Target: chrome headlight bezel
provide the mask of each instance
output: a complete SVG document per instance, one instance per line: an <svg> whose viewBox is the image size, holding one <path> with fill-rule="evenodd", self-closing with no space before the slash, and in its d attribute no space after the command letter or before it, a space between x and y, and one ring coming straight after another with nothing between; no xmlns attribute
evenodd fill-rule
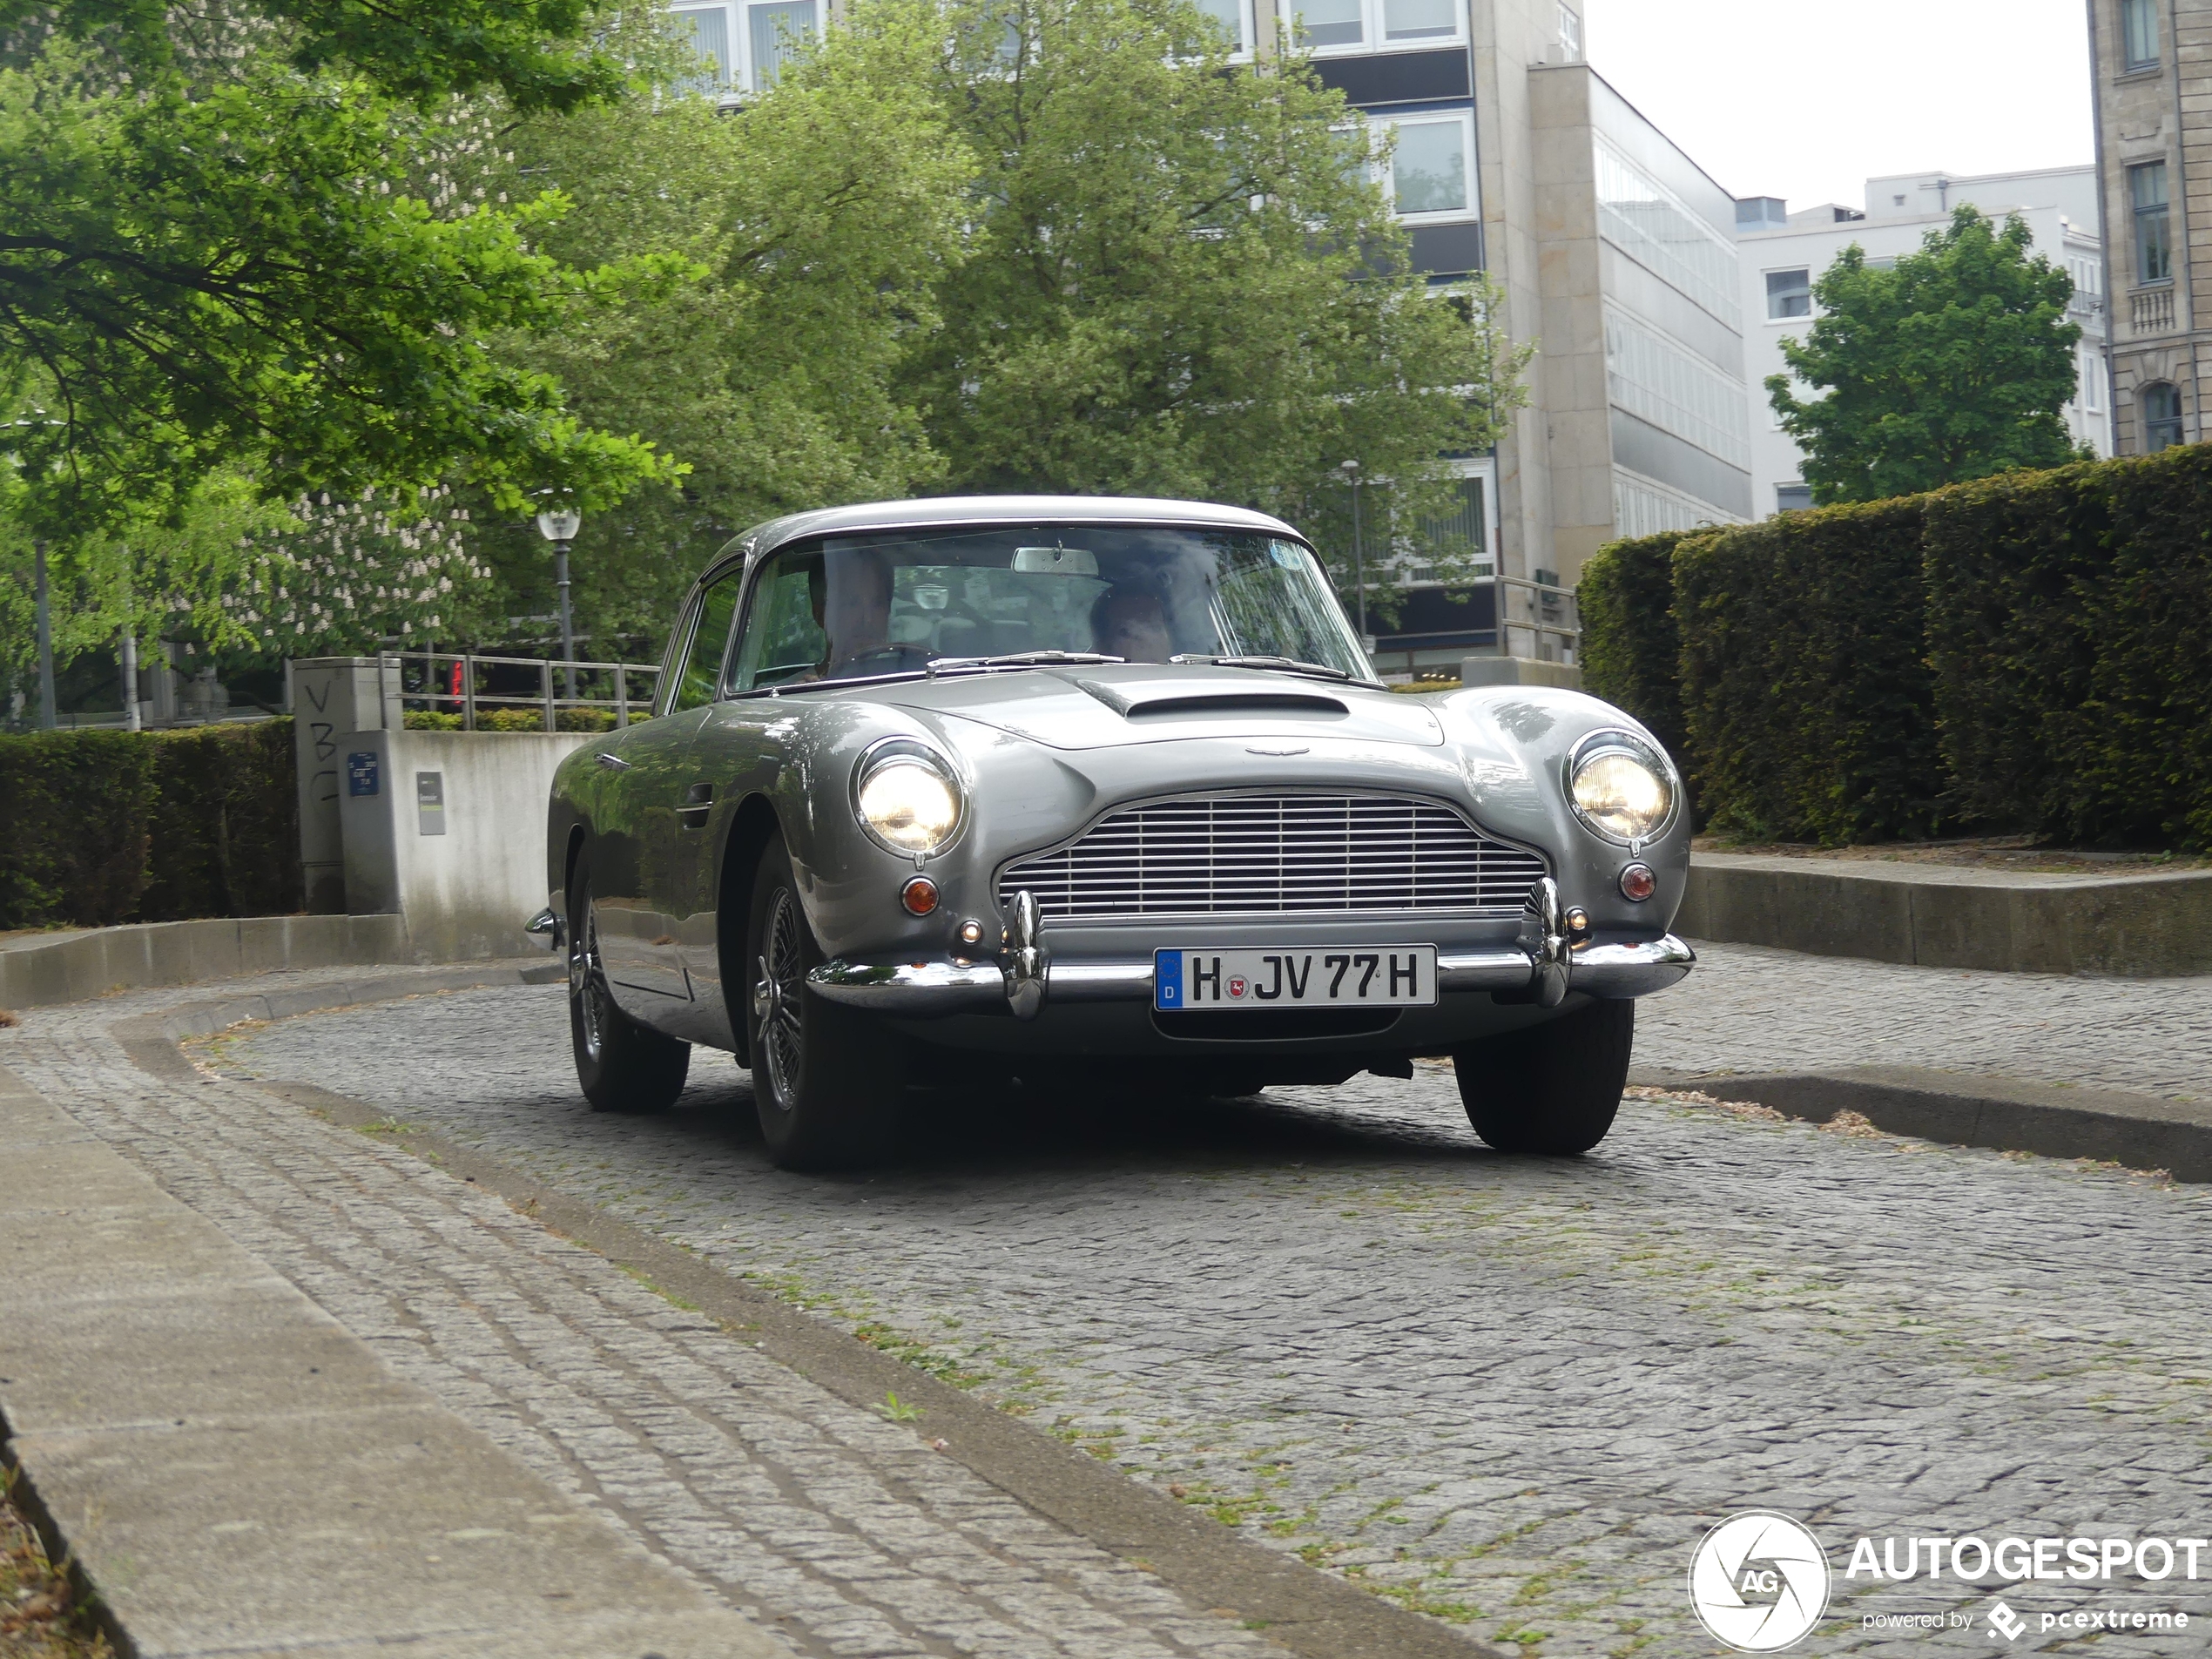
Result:
<svg viewBox="0 0 2212 1659"><path fill-rule="evenodd" d="M891 738L873 743L864 752L851 774L850 806L855 822L874 844L900 859L913 860L917 867L954 843L968 819L968 792L958 772L949 760L930 745L915 738ZM865 808L862 801L869 785L894 769L914 768L937 779L945 788L952 810L951 822L927 845L903 845L884 831Z"/></svg>
<svg viewBox="0 0 2212 1659"><path fill-rule="evenodd" d="M1570 751L1563 765L1561 780L1565 799L1578 820L1588 831L1610 844L1638 853L1673 828L1682 814L1683 792L1679 774L1662 749L1636 732L1621 728L1606 728L1586 734ZM1585 809L1578 796L1578 783L1588 766L1610 755L1624 758L1648 770L1666 796L1664 812L1649 828L1639 833L1625 834L1602 823Z"/></svg>

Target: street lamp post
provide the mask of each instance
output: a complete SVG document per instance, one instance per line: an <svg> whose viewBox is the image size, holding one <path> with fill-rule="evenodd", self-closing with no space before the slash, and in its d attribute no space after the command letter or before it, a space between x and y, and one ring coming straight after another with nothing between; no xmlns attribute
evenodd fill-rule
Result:
<svg viewBox="0 0 2212 1659"><path fill-rule="evenodd" d="M48 572L45 543L34 542L35 575L35 624L39 704L38 727L42 730L52 730L58 725Z"/></svg>
<svg viewBox="0 0 2212 1659"><path fill-rule="evenodd" d="M1357 625L1362 650L1369 649L1365 598L1364 552L1359 492L1361 484L1360 469L1359 462L1348 460L1341 463L1340 469L1346 478L1352 492L1352 510L1354 548Z"/></svg>
<svg viewBox="0 0 2212 1659"><path fill-rule="evenodd" d="M572 619L569 558L570 543L581 528L581 514L570 506L559 506L540 512L536 522L542 536L554 545L563 653L564 660L572 664L576 659ZM572 701L579 696L576 668L570 666L565 671L568 698Z"/></svg>

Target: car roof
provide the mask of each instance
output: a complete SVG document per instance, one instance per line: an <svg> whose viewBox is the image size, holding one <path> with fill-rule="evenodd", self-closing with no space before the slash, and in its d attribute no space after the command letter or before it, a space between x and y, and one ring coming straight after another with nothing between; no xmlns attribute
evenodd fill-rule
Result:
<svg viewBox="0 0 2212 1659"><path fill-rule="evenodd" d="M1305 538L1282 520L1252 510L1215 503L1141 497L1008 495L935 497L852 505L792 515L753 528L726 544L713 563L720 567L734 554L755 560L797 540L821 535L968 525L1109 523L1215 528L1284 536L1303 542Z"/></svg>

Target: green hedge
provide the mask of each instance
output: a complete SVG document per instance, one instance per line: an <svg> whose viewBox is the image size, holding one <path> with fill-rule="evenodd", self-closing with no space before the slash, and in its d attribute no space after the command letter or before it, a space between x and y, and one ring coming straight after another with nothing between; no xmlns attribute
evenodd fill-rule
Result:
<svg viewBox="0 0 2212 1659"><path fill-rule="evenodd" d="M285 914L299 909L300 899L296 784L289 719L150 733L91 730L0 737L0 929L65 924L85 927L209 916Z"/></svg>
<svg viewBox="0 0 2212 1659"><path fill-rule="evenodd" d="M1807 840L1825 844L1928 835L1941 825L1947 780L1937 738L1932 671L1928 667L1921 571L1922 503L1918 498L1790 516L1684 542L1675 557L1676 612L1682 636L1682 698L1692 765L1712 826L1746 838Z"/></svg>
<svg viewBox="0 0 2212 1659"><path fill-rule="evenodd" d="M1714 826L1747 837L1840 843L1925 836L1951 829L2029 833L2072 843L2212 848L2212 445L2141 458L1997 476L1917 498L1801 513L1683 538L1673 551L1671 590L1661 593L1649 543L1615 543L1591 565L1582 610L1589 684L1647 719L1666 706L1664 634L1676 630L1683 761Z"/></svg>
<svg viewBox="0 0 2212 1659"><path fill-rule="evenodd" d="M1585 638L1581 664L1588 690L1635 715L1678 759L1686 754L1686 733L1680 686L1681 639L1673 609L1673 560L1687 532L1669 532L1609 544L1586 565L1575 592Z"/></svg>
<svg viewBox="0 0 2212 1659"><path fill-rule="evenodd" d="M1978 818L2072 842L2212 848L2212 447L2192 445L2142 460L2084 465L2018 481L2001 492L1982 483L1947 493L1931 513L1928 578L1946 746L1964 800Z"/></svg>

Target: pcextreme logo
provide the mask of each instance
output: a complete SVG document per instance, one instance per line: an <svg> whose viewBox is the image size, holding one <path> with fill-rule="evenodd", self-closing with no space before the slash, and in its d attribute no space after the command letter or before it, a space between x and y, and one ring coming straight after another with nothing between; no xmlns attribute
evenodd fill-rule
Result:
<svg viewBox="0 0 2212 1659"><path fill-rule="evenodd" d="M1726 1519L1707 1534L1693 1557L1689 1582L1690 1601L1707 1632L1730 1649L1747 1653L1777 1653L1798 1642L1816 1627L1827 1607L1831 1574L1824 1548L1811 1531L1791 1518L1768 1511L1747 1511Z"/></svg>

